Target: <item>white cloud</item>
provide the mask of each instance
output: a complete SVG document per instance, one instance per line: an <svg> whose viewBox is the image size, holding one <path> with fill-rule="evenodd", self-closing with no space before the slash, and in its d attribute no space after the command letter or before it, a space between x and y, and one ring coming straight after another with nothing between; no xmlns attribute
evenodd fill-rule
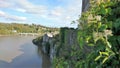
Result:
<svg viewBox="0 0 120 68"><path fill-rule="evenodd" d="M0 17L4 16L6 14L2 11L0 11Z"/></svg>
<svg viewBox="0 0 120 68"><path fill-rule="evenodd" d="M45 5L38 5L34 4L28 0L0 0L0 7L4 7L3 8L5 7L13 9L19 12L28 13L26 14L31 14L35 21L36 16L37 17L41 18L41 17L46 19L47 20L57 22L56 25L58 22L58 24L62 23L61 24L68 26L67 25L71 23L71 21L78 19L78 17L81 13L81 8L82 0L56 0L60 2L60 3L63 2L66 4L64 5L60 6L62 5L54 6L53 8L49 8L49 6ZM5 19L16 20L14 19L21 20L27 20L27 18L23 16L24 17L14 16L11 14L7 14L7 15L3 12L0 11L0 16L3 16L7 18ZM46 0L47 3L48 0ZM52 23L51 24L52 26Z"/></svg>
<svg viewBox="0 0 120 68"><path fill-rule="evenodd" d="M54 16L57 17L55 16L59 17L63 15L64 11L65 10L61 7L56 7L52 9L50 13L51 16Z"/></svg>
<svg viewBox="0 0 120 68"><path fill-rule="evenodd" d="M27 0L16 0L16 3L19 3L17 5L21 6L19 7L26 10L25 12L28 13L35 15L38 15L39 17L48 18L50 20L51 19L52 20L61 21L59 22L63 21L67 21L70 25L70 22L77 19L79 14L80 14L81 10L81 2L83 2L79 0L73 1L75 0L65 0L67 1L63 0L59 0L59 1L64 2L69 2L65 5L67 6L61 7L63 6L57 6L51 9L50 8L46 8L49 6L37 5L33 4ZM24 12L23 10L22 12Z"/></svg>
<svg viewBox="0 0 120 68"><path fill-rule="evenodd" d="M28 19L25 17L14 16L10 15L12 16L7 16L6 19L14 21L26 21Z"/></svg>
<svg viewBox="0 0 120 68"><path fill-rule="evenodd" d="M77 20L81 12L81 2L83 2L79 0L73 1L75 0L69 0L69 2L67 6L63 7L61 6L57 7L56 5L55 9L54 7L50 13L50 16L49 14L48 18L53 19L54 21L54 18L57 22L61 22L62 23L63 21L63 25L65 23L70 24L72 24L70 23L74 20ZM59 0L62 1L64 0ZM71 2L70 3L70 1L71 1ZM51 18L51 17L52 17L53 18Z"/></svg>
<svg viewBox="0 0 120 68"><path fill-rule="evenodd" d="M18 16L8 14L2 11L0 11L0 17L7 19L6 20L19 21L26 21L28 19L26 17Z"/></svg>
<svg viewBox="0 0 120 68"><path fill-rule="evenodd" d="M27 11L25 9L17 8L16 11L23 12L25 13Z"/></svg>
<svg viewBox="0 0 120 68"><path fill-rule="evenodd" d="M32 3L27 0L0 0L0 7L2 8L6 8L4 7L9 8L11 8L15 10L20 12L24 12L34 14L43 14L47 12L48 11L46 6L40 5L36 5Z"/></svg>
<svg viewBox="0 0 120 68"><path fill-rule="evenodd" d="M35 14L42 14L40 15L47 13L47 7L42 5L35 5L30 2L27 0L17 0L14 2L18 3L16 4L20 6L19 7L27 11L26 12L26 13Z"/></svg>
<svg viewBox="0 0 120 68"><path fill-rule="evenodd" d="M7 1L7 0L0 0L0 8L6 8L10 6L11 5L13 4L11 4L8 2Z"/></svg>
<svg viewBox="0 0 120 68"><path fill-rule="evenodd" d="M71 17L69 16L67 16L66 19L71 19Z"/></svg>
<svg viewBox="0 0 120 68"><path fill-rule="evenodd" d="M57 11L53 11L52 10L51 15L56 16L61 16L62 15L61 12Z"/></svg>

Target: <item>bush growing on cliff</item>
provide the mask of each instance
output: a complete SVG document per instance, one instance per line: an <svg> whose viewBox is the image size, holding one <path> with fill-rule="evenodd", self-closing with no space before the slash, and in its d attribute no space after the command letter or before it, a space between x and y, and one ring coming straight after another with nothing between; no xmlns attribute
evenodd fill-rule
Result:
<svg viewBox="0 0 120 68"><path fill-rule="evenodd" d="M43 39L41 35L40 37L38 37L32 40L32 42L36 45L41 46L42 44Z"/></svg>

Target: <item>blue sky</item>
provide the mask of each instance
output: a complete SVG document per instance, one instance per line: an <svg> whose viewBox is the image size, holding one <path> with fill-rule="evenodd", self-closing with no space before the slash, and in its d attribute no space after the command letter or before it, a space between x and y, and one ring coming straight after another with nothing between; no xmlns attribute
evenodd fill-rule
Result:
<svg viewBox="0 0 120 68"><path fill-rule="evenodd" d="M14 22L19 23L24 23L33 24L31 23L43 25L51 27L77 27L77 23L75 24L71 24L72 21L74 20L74 21L78 19L80 14L81 14L81 8L82 0L0 0L0 22L5 22L10 23Z"/></svg>

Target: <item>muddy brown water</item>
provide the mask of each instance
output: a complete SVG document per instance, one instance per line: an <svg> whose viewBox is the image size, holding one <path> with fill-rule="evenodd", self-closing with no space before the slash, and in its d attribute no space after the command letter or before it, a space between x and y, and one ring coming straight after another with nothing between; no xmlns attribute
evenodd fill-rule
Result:
<svg viewBox="0 0 120 68"><path fill-rule="evenodd" d="M50 64L49 57L41 52L41 48L39 48L32 43L32 39L36 38L35 37L29 36L3 36L5 37L0 37L0 68L50 68Z"/></svg>

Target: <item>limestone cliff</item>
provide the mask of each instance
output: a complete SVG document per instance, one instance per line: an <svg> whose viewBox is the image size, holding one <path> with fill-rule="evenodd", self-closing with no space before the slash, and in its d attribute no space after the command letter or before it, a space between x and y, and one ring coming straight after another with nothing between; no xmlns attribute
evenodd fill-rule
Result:
<svg viewBox="0 0 120 68"><path fill-rule="evenodd" d="M57 41L56 36L58 36L58 35L50 33L47 33L45 34L41 37L39 37L33 40L33 43L38 46L42 48L43 53L47 54L50 58L50 60L52 60L56 53L56 51L55 50L57 45L56 44Z"/></svg>
<svg viewBox="0 0 120 68"><path fill-rule="evenodd" d="M37 38L33 40L33 43L37 45L37 46L41 46L42 47L42 51L50 57L51 63L54 57L63 57L75 60L77 60L77 57L76 59L77 56L71 57L70 58L68 54L70 54L71 53L73 48L75 49L73 50L80 50L80 47L78 43L80 41L77 40L78 36L77 38L78 34L78 29L70 28L61 28L60 31L60 33L56 35L54 35L51 33L44 34L42 37ZM85 53L91 51L88 49L90 48L86 46L85 45L84 50Z"/></svg>

